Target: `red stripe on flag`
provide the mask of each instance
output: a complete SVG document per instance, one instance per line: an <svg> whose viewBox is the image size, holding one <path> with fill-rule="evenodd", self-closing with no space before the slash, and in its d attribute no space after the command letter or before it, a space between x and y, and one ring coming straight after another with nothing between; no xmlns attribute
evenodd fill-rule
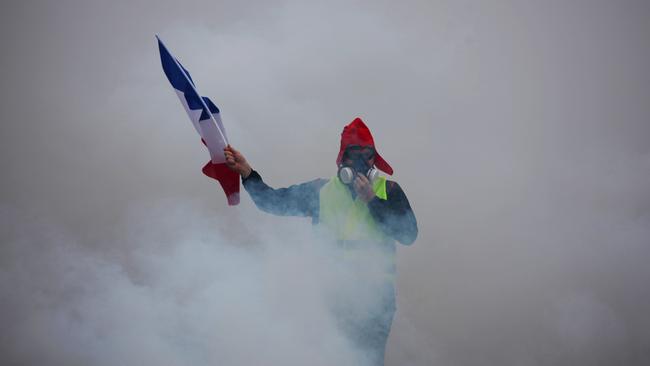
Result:
<svg viewBox="0 0 650 366"><path fill-rule="evenodd" d="M202 171L205 175L218 181L222 187L227 197L228 204L232 206L239 204L240 200L239 194L240 190L240 175L228 168L225 163L214 164L210 161L203 167Z"/></svg>

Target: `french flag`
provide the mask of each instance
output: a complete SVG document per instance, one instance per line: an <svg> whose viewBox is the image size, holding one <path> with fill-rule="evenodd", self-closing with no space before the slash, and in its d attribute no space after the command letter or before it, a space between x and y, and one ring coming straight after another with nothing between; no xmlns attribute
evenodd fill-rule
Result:
<svg viewBox="0 0 650 366"><path fill-rule="evenodd" d="M202 169L204 174L218 181L221 185L227 197L228 205L235 205L239 204L239 194L240 188L239 175L226 166L223 150L228 144L226 132L217 107L209 98L200 96L189 73L169 51L157 35L162 67L164 72L179 98L196 130L209 151L211 159Z"/></svg>

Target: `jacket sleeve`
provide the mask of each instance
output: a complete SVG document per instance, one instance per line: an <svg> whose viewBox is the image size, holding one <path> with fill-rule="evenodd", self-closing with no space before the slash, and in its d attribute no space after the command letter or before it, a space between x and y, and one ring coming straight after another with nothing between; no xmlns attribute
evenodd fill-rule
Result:
<svg viewBox="0 0 650 366"><path fill-rule="evenodd" d="M368 203L369 211L384 233L404 245L409 245L413 243L417 237L418 231L416 219L411 207L405 194L399 185L395 182L391 181L387 181L387 199L385 200L376 197Z"/></svg>
<svg viewBox="0 0 650 366"><path fill-rule="evenodd" d="M326 180L318 179L300 184L293 185L286 188L275 189L267 185L262 179L258 172L253 170L249 176L242 180L244 187L251 197L257 207L263 211L276 215L285 216L300 216L313 217L318 214L319 206L319 193L320 189L324 184Z"/></svg>

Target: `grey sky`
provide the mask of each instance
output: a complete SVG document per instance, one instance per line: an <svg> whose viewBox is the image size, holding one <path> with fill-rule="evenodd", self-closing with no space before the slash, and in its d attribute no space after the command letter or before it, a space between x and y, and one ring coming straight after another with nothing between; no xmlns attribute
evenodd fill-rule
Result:
<svg viewBox="0 0 650 366"><path fill-rule="evenodd" d="M421 1L242 2L188 1L22 1L3 4L0 26L2 80L0 154L3 258L0 268L5 274L18 274L15 263L25 261L28 269L47 261L53 250L17 250L25 242L51 243L50 248L71 240L87 259L100 258L129 272L131 281L152 273L135 257L157 230L170 234L189 219L166 212L176 206L191 207L189 216L212 215L216 237L252 245L264 235L256 225L310 226L307 220L270 217L256 210L245 192L240 207L228 208L220 188L199 172L208 157L162 72L154 35L158 34L193 75L199 89L220 107L232 142L272 186L281 186L334 174L340 129L355 117L362 116L372 130L381 153L395 168L394 178L405 190L418 218L421 233L414 247L399 248L398 313L390 340L387 361L394 365L505 365L648 364L650 360L649 280L650 236L650 36L650 5L645 1ZM38 280L18 278L3 282L2 297L17 297L1 316L10 320L34 294L26 290L14 296L11 284L28 288ZM23 334L20 327L1 338L3 352L16 345L5 340ZM29 320L46 313L21 312ZM21 352L13 350L9 360L21 360Z"/></svg>

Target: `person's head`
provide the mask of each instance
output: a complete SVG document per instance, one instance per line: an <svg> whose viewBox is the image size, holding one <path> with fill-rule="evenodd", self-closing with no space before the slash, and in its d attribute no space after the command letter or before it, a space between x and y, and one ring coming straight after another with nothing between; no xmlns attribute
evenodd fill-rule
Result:
<svg viewBox="0 0 650 366"><path fill-rule="evenodd" d="M367 146L357 145L348 145L344 151L341 163L344 166L351 167L356 171L363 174L373 167L375 162L375 150L373 146L365 145Z"/></svg>
<svg viewBox="0 0 650 366"><path fill-rule="evenodd" d="M366 171L374 166L392 176L393 171L392 167L385 161L377 151L374 141L369 129L360 118L355 118L352 122L345 126L341 134L341 143L339 153L336 162L338 167L345 166L353 167L356 171L361 172L365 169Z"/></svg>

